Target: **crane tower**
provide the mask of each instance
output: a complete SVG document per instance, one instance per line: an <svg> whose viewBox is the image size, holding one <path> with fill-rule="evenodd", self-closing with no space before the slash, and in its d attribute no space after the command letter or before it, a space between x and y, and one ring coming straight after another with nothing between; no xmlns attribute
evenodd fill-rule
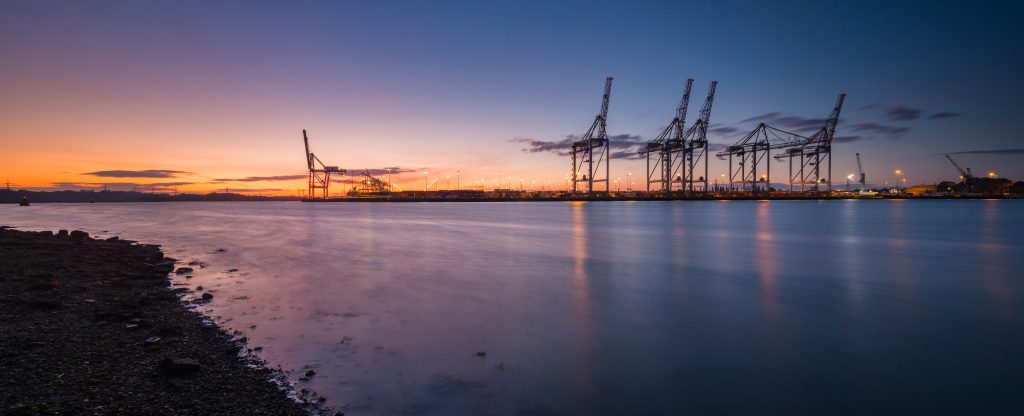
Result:
<svg viewBox="0 0 1024 416"><path fill-rule="evenodd" d="M602 102L601 109L591 126L581 139L572 143L571 151L573 168L572 173L572 192L578 192L578 184L582 182L587 184L587 193L593 193L594 182L605 182L605 192L609 191L609 176L610 171L609 164L610 154L609 141L606 129L607 114L613 77L609 76L606 80ZM596 179L595 174L599 172L602 164L604 165L604 174L602 179Z"/></svg>

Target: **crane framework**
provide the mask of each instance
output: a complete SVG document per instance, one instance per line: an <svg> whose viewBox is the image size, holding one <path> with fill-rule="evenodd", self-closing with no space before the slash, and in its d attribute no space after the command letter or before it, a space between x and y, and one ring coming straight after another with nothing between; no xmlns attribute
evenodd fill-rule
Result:
<svg viewBox="0 0 1024 416"><path fill-rule="evenodd" d="M711 81L707 96L701 109L698 120L684 133L680 154L682 158L680 162L685 164L684 170L681 181L681 190L692 192L698 189L704 192L708 192L708 150L707 131L709 127L711 110L717 86L717 81ZM703 162L703 175L695 178L695 169ZM699 188L694 185L700 184Z"/></svg>
<svg viewBox="0 0 1024 416"><path fill-rule="evenodd" d="M610 94L613 78L609 76L606 79L601 109L591 126L581 139L572 143L571 153L572 157L572 192L579 192L579 183L586 183L586 191L590 193L594 192L594 182L604 182L605 186L604 192L609 192L610 154L610 145L607 133L607 118ZM604 167L604 174L602 178L595 178L595 174L600 172L602 163ZM587 169L585 173L581 174L583 169Z"/></svg>
<svg viewBox="0 0 1024 416"><path fill-rule="evenodd" d="M789 189L792 193L797 185L802 193L808 185L814 185L813 190L820 190L820 185L824 183L831 192L831 146L846 93L838 96L835 106L821 128L812 135L807 137L762 123L735 143L716 155L720 160L729 160L729 189L756 192L769 189L770 184L770 157L779 160L789 159ZM827 172L822 176L821 167L823 162L828 164ZM758 167L764 165L764 174L760 177ZM772 150L781 150L781 153L771 157ZM799 161L797 169L794 173L793 163Z"/></svg>
<svg viewBox="0 0 1024 416"><path fill-rule="evenodd" d="M353 185L348 194L355 195L381 195L390 193L391 190L389 184L385 181L373 176L367 171L361 172L353 172L348 180Z"/></svg>
<svg viewBox="0 0 1024 416"><path fill-rule="evenodd" d="M347 171L336 166L327 166L311 151L307 132L303 128L303 134L308 172L308 189L307 198L317 198L317 190L321 191L321 198L325 199L329 197L329 189L331 181L331 176L336 173L342 174Z"/></svg>
<svg viewBox="0 0 1024 416"><path fill-rule="evenodd" d="M678 173L683 166L681 157L677 157L683 148L683 142L685 135L685 122L693 80L689 78L686 82L682 99L677 107L675 117L661 132L654 140L648 143L639 153L646 157L646 164L647 178L646 191L651 192L651 184L655 183L660 185L660 190L664 192L672 192L673 182L682 182L682 176ZM652 154L654 162L652 167Z"/></svg>

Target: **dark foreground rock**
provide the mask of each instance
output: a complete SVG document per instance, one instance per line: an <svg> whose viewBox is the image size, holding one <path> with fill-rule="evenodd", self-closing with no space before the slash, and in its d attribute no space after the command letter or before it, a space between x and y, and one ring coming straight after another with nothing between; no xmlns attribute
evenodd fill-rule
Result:
<svg viewBox="0 0 1024 416"><path fill-rule="evenodd" d="M222 330L205 322L201 315L184 307L170 287L167 276L173 264L154 246L140 245L124 240L94 240L76 232L60 234L13 231L0 228L0 414L52 414L305 415L319 410L293 401L270 380L277 374L237 355L239 348Z"/></svg>

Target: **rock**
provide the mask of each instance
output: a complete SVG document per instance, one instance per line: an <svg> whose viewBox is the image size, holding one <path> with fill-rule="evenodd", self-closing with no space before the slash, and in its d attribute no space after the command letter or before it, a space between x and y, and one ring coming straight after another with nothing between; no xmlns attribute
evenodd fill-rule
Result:
<svg viewBox="0 0 1024 416"><path fill-rule="evenodd" d="M201 296L201 298L202 300L207 301L212 300L213 296L213 295L207 292Z"/></svg>
<svg viewBox="0 0 1024 416"><path fill-rule="evenodd" d="M479 351L475 353L475 356L480 357L486 357L486 352L484 351Z"/></svg>
<svg viewBox="0 0 1024 416"><path fill-rule="evenodd" d="M148 338L144 341L145 346L146 345L155 345L159 343L161 339L160 337L156 336L152 336Z"/></svg>
<svg viewBox="0 0 1024 416"><path fill-rule="evenodd" d="M27 291L42 291L53 290L57 289L58 285L56 282L50 281L46 281L44 282L36 282L32 283L27 286Z"/></svg>
<svg viewBox="0 0 1024 416"><path fill-rule="evenodd" d="M217 251L215 252L222 253L220 252L225 252L226 250L227 249L219 248L215 250Z"/></svg>
<svg viewBox="0 0 1024 416"><path fill-rule="evenodd" d="M227 271L229 273L236 272L239 270L236 268L232 268Z"/></svg>
<svg viewBox="0 0 1024 416"><path fill-rule="evenodd" d="M119 239L119 237L115 236L106 239L106 241L111 241L111 242L120 240Z"/></svg>
<svg viewBox="0 0 1024 416"><path fill-rule="evenodd" d="M175 271L176 274L183 274L192 273L193 269L190 267L181 267L176 270Z"/></svg>
<svg viewBox="0 0 1024 416"><path fill-rule="evenodd" d="M78 241L82 241L88 238L89 234L83 231L77 230L75 230L70 232L70 239Z"/></svg>
<svg viewBox="0 0 1024 416"><path fill-rule="evenodd" d="M312 369L310 369L306 371L304 375L308 378L312 377L316 375L316 372Z"/></svg>
<svg viewBox="0 0 1024 416"><path fill-rule="evenodd" d="M195 288L196 291L203 291L204 289L204 287L200 285Z"/></svg>
<svg viewBox="0 0 1024 416"><path fill-rule="evenodd" d="M62 229L58 231L57 235L63 237L69 236L68 235L68 231Z"/></svg>
<svg viewBox="0 0 1024 416"><path fill-rule="evenodd" d="M175 376L179 376L191 374L199 372L201 368L200 364L196 360L184 358L165 358L159 362L159 370L166 375Z"/></svg>
<svg viewBox="0 0 1024 416"><path fill-rule="evenodd" d="M46 310L54 310L59 309L63 306L62 303L54 300L42 299L35 299L28 302L28 305L30 308Z"/></svg>

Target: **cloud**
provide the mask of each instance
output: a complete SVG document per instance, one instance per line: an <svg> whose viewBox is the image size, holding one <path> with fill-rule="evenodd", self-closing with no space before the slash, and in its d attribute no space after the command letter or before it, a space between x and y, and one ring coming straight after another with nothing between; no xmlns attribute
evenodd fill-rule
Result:
<svg viewBox="0 0 1024 416"><path fill-rule="evenodd" d="M807 118L799 116L787 115L781 112L770 112L754 116L743 120L739 123L762 122L780 128L797 132L810 132L820 129L824 124L826 120L823 118Z"/></svg>
<svg viewBox="0 0 1024 416"><path fill-rule="evenodd" d="M395 167L386 167L382 168L356 169L347 170L349 175L356 175L365 173L373 176L378 176L390 174L397 175L407 173L417 172L419 169Z"/></svg>
<svg viewBox="0 0 1024 416"><path fill-rule="evenodd" d="M902 127L890 126L872 122L861 122L848 127L853 131L879 135L891 139L899 139L911 129L908 127Z"/></svg>
<svg viewBox="0 0 1024 416"><path fill-rule="evenodd" d="M1003 155L1011 155L1024 154L1024 149L1018 148L1014 149L1006 149L984 150L976 150L964 151L949 153L952 154L980 154Z"/></svg>
<svg viewBox="0 0 1024 416"><path fill-rule="evenodd" d="M716 126L718 127L713 127L707 132L717 135L727 135L736 133L740 131L739 127L723 126Z"/></svg>
<svg viewBox="0 0 1024 416"><path fill-rule="evenodd" d="M562 140L552 141L546 141L527 138L514 138L509 140L512 142L523 143L527 146L521 150L524 152L531 153L550 152L560 156L569 156L573 142L579 140L579 136L573 135L567 135ZM636 159L640 157L636 154L648 141L639 135L621 134L619 135L609 136L610 148L616 150L611 153L611 158L617 158Z"/></svg>
<svg viewBox="0 0 1024 416"><path fill-rule="evenodd" d="M82 175L89 175L103 177L132 178L170 178L175 177L180 174L187 174L191 172L171 170L141 170L137 171L127 170L110 170L106 171L101 171L82 173Z"/></svg>
<svg viewBox="0 0 1024 416"><path fill-rule="evenodd" d="M251 182L274 181L286 181L291 180L306 179L308 175L302 174L304 175L290 175L268 176L251 176L243 178L219 178L213 179L213 182L218 182L222 183L227 182Z"/></svg>
<svg viewBox="0 0 1024 416"><path fill-rule="evenodd" d="M866 138L858 135L853 135L851 136L838 136L833 138L833 142L838 143L848 143L858 141Z"/></svg>
<svg viewBox="0 0 1024 416"><path fill-rule="evenodd" d="M942 119L962 116L963 114L962 113L948 112L939 112L929 116L928 119Z"/></svg>
<svg viewBox="0 0 1024 416"><path fill-rule="evenodd" d="M885 114L888 119L895 121L911 121L920 118L925 111L907 107L899 106L891 106L886 110Z"/></svg>

